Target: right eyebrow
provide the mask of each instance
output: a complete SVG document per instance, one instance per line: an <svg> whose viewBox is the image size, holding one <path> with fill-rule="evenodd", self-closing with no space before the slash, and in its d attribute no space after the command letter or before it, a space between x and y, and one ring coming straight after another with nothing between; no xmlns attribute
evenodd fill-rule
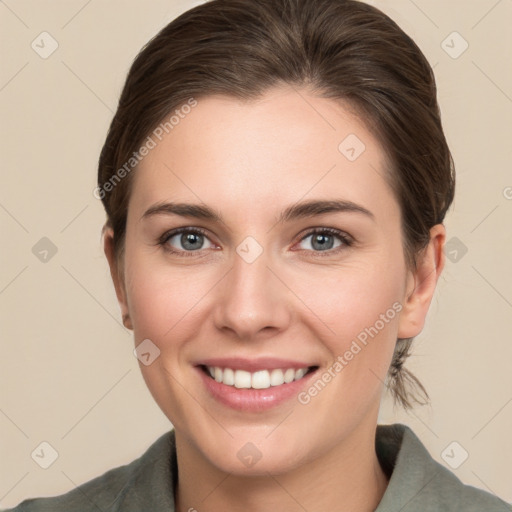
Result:
<svg viewBox="0 0 512 512"><path fill-rule="evenodd" d="M209 207L207 206L185 203L161 202L150 207L142 216L140 220L154 216L163 214L170 215L175 215L219 222L223 222L221 215Z"/></svg>

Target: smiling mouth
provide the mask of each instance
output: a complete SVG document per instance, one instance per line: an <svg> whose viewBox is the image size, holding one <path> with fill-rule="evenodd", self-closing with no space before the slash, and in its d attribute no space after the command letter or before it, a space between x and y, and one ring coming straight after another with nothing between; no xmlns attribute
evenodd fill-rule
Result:
<svg viewBox="0 0 512 512"><path fill-rule="evenodd" d="M200 365L201 370L215 381L239 389L267 389L271 387L281 386L301 379L318 369L318 366L311 366L298 369L290 368L266 370L260 370L253 372L238 369L224 368L213 366Z"/></svg>

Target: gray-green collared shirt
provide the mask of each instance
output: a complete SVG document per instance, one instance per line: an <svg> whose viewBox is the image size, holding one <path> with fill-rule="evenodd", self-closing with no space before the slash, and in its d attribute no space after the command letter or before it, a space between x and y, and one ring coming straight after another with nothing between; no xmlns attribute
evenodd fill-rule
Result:
<svg viewBox="0 0 512 512"><path fill-rule="evenodd" d="M387 489L375 512L508 512L512 511L512 506L489 493L464 484L452 473L433 459L413 431L403 424L377 425L376 452L384 471L391 475ZM174 431L172 430L156 440L142 456L129 464L113 469L67 493L56 497L27 499L9 512L174 512L174 491L177 475L177 464Z"/></svg>

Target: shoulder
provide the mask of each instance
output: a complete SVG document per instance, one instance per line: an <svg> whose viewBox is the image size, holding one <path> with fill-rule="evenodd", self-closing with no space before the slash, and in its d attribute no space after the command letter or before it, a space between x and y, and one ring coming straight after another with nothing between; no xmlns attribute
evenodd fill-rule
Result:
<svg viewBox="0 0 512 512"><path fill-rule="evenodd" d="M410 512L457 512L463 510L467 512L512 512L512 506L490 493L462 483L453 473L433 459L419 439L408 426L400 424L378 426L376 441L376 449L385 470L388 465L392 472L387 489L376 512L384 512L399 510Z"/></svg>
<svg viewBox="0 0 512 512"><path fill-rule="evenodd" d="M143 510L157 511L161 510L174 511L173 483L176 476L173 471L175 452L174 431L170 431L160 437L137 459L126 465L112 469L97 477L60 496L27 499L14 508L2 512L95 512L99 510L113 512L121 511L126 512L139 512Z"/></svg>

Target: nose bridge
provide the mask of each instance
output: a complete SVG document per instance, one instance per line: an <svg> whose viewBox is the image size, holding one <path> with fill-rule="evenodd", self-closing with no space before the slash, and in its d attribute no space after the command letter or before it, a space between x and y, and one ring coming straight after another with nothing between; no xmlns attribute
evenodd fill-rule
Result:
<svg viewBox="0 0 512 512"><path fill-rule="evenodd" d="M216 324L219 329L228 329L236 332L239 338L250 339L257 335L260 331L272 329L279 330L284 328L289 318L284 286L276 278L269 267L271 263L266 252L257 248L251 240L246 240L238 246L230 273L226 275L219 299L216 306Z"/></svg>

